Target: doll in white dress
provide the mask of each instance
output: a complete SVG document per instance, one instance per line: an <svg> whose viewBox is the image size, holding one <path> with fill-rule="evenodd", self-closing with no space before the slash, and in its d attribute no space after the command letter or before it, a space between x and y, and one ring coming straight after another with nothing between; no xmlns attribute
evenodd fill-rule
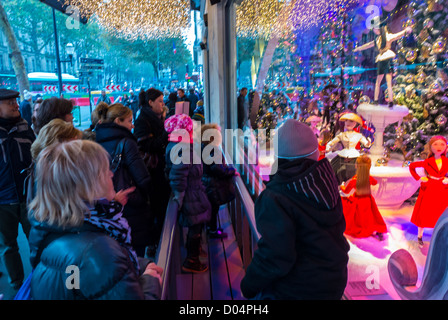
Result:
<svg viewBox="0 0 448 320"><path fill-rule="evenodd" d="M342 115L339 121L344 121L344 131L336 135L326 146L326 153L330 152L338 143L342 143L343 149L338 151L338 154L331 160L331 164L340 184L349 180L356 174L356 159L360 156L360 152L358 149L358 144L367 148L371 146L371 142L370 138L367 138L360 133L354 130L358 125L362 125L363 122L360 116L354 113L347 113Z"/></svg>

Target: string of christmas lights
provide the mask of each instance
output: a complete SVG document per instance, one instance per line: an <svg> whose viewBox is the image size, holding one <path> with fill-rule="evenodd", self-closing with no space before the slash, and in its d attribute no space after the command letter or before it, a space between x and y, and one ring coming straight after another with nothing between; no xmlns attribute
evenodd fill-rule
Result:
<svg viewBox="0 0 448 320"><path fill-rule="evenodd" d="M237 18L236 27L238 36L250 38L268 38L273 35L280 37L285 37L299 31L304 31L312 27L320 24L330 15L337 15L346 10L346 8L358 3L358 0L286 0L282 1L276 0L244 0L237 8Z"/></svg>
<svg viewBox="0 0 448 320"><path fill-rule="evenodd" d="M154 0L59 0L67 5L76 6L79 10L80 16L92 16L98 23L102 27L107 31L115 36L131 40L142 39L144 40L149 39L168 38L180 36L183 30L189 27L190 21L190 1L186 0L164 0L162 6L160 1Z"/></svg>

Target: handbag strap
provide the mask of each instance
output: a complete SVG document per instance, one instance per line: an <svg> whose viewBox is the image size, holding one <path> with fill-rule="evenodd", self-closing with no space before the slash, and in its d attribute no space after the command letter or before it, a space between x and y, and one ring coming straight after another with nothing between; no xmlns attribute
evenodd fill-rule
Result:
<svg viewBox="0 0 448 320"><path fill-rule="evenodd" d="M113 155L112 154L112 158L110 166L110 170L114 173L116 172L120 165L122 157L122 155L126 138L122 138L117 145Z"/></svg>

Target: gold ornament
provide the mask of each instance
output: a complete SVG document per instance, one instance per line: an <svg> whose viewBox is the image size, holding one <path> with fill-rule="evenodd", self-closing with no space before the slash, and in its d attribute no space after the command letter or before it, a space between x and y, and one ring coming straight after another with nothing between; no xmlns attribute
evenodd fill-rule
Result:
<svg viewBox="0 0 448 320"><path fill-rule="evenodd" d="M419 33L418 38L421 42L427 41L426 40L428 39L429 35L428 29L424 29Z"/></svg>
<svg viewBox="0 0 448 320"><path fill-rule="evenodd" d="M434 43L432 48L434 52L434 53L439 54L444 52L445 51L446 43L444 39L440 37L434 42Z"/></svg>
<svg viewBox="0 0 448 320"><path fill-rule="evenodd" d="M411 49L406 52L406 56L405 57L408 62L414 62L417 57L417 50L415 49Z"/></svg>
<svg viewBox="0 0 448 320"><path fill-rule="evenodd" d="M429 113L426 106L425 106L423 110L423 117L424 119L428 118L429 114Z"/></svg>
<svg viewBox="0 0 448 320"><path fill-rule="evenodd" d="M406 75L405 79L406 83L412 83L414 80L414 75L409 73L409 74Z"/></svg>
<svg viewBox="0 0 448 320"><path fill-rule="evenodd" d="M426 75L423 70L420 70L416 76L416 82L420 84L423 84L424 83L426 79Z"/></svg>
<svg viewBox="0 0 448 320"><path fill-rule="evenodd" d="M428 59L430 57L432 48L431 44L427 43L429 42L424 42L421 47L420 56L424 59Z"/></svg>

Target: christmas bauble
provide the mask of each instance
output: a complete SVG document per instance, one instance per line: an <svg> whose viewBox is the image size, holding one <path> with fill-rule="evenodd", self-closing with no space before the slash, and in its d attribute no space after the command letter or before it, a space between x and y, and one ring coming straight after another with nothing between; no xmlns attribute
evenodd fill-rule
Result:
<svg viewBox="0 0 448 320"><path fill-rule="evenodd" d="M428 59L430 57L432 48L431 44L427 42L424 42L421 47L420 52L420 56L424 59Z"/></svg>
<svg viewBox="0 0 448 320"><path fill-rule="evenodd" d="M402 27L403 25L403 29L405 29L407 27L415 25L415 20L411 18L403 22Z"/></svg>
<svg viewBox="0 0 448 320"><path fill-rule="evenodd" d="M435 123L440 126L444 126L445 125L447 121L447 117L442 114L438 116L437 116L435 120Z"/></svg>
<svg viewBox="0 0 448 320"><path fill-rule="evenodd" d="M369 96L365 95L363 95L359 100L359 104L369 104L370 102L371 101Z"/></svg>
<svg viewBox="0 0 448 320"><path fill-rule="evenodd" d="M434 81L430 86L430 88L431 92L435 94L438 93L442 90L440 84L436 81Z"/></svg>
<svg viewBox="0 0 448 320"><path fill-rule="evenodd" d="M404 161L402 165L402 167L409 167L411 163L411 161Z"/></svg>
<svg viewBox="0 0 448 320"><path fill-rule="evenodd" d="M411 49L407 51L405 57L408 62L414 62L417 57L417 50Z"/></svg>
<svg viewBox="0 0 448 320"><path fill-rule="evenodd" d="M414 75L409 73L409 74L406 75L405 80L407 83L412 83L414 80Z"/></svg>
<svg viewBox="0 0 448 320"><path fill-rule="evenodd" d="M417 83L422 84L424 83L426 79L426 75L424 71L422 70L420 71L419 71L415 78Z"/></svg>
<svg viewBox="0 0 448 320"><path fill-rule="evenodd" d="M433 23L432 19L428 18L424 20L423 25L424 28L432 28L434 25L434 21Z"/></svg>
<svg viewBox="0 0 448 320"><path fill-rule="evenodd" d="M439 54L444 52L445 50L446 43L443 38L439 37L434 43L432 48L434 52L434 53Z"/></svg>

